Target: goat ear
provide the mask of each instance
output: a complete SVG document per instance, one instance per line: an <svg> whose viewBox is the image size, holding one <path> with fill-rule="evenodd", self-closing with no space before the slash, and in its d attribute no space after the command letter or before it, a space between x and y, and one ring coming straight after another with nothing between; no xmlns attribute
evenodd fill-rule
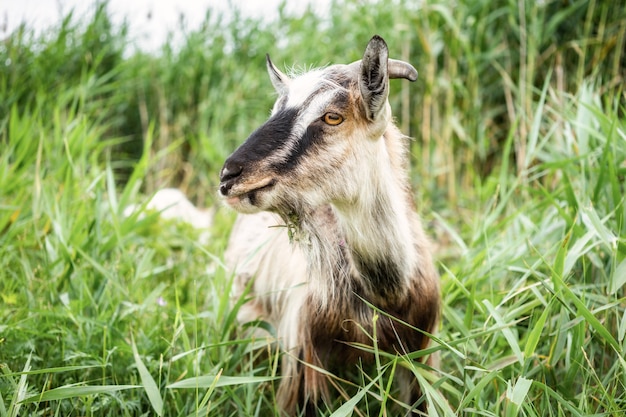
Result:
<svg viewBox="0 0 626 417"><path fill-rule="evenodd" d="M270 58L269 54L267 54L266 59L267 69L272 83L275 89L280 95L284 95L287 93L288 87L290 80L288 76L283 73L277 68L275 67Z"/></svg>
<svg viewBox="0 0 626 417"><path fill-rule="evenodd" d="M359 86L367 118L373 121L383 111L388 97L389 87L388 60L388 49L384 40L376 34L368 44L361 61L361 65L359 77Z"/></svg>

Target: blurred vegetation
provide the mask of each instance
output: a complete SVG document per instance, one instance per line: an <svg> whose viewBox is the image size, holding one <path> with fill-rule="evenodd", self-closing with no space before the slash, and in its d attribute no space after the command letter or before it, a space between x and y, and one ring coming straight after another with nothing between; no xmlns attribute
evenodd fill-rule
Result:
<svg viewBox="0 0 626 417"><path fill-rule="evenodd" d="M434 415L621 416L626 408L626 203L626 6L612 1L527 0L387 1L332 1L325 17L306 10L291 15L283 5L273 21L247 17L235 10L227 17L208 10L200 29L181 28L159 50L151 53L135 49L126 24L114 25L105 1L86 17L68 13L58 25L40 34L24 25L0 41L0 417L21 415L21 410L40 415L174 415L272 415L278 351L248 338L236 321L237 305L231 305L229 276L219 262L233 216L219 211L208 244L198 243L199 232L148 212L124 213L125 207L145 201L154 191L167 186L178 186L199 206L213 205L219 170L226 156L266 119L275 97L265 69L265 53L286 70L356 61L375 32L387 40L391 56L411 62L421 73L416 83L392 81L391 105L402 131L412 136L412 182L441 264L445 317L435 348L441 350L441 372L416 369ZM361 415L384 415L371 400L359 403ZM381 382L368 398L378 399L387 383ZM389 367L366 381L389 378Z"/></svg>
<svg viewBox="0 0 626 417"><path fill-rule="evenodd" d="M210 200L220 162L266 117L274 96L265 72L263 57L269 52L277 63L298 68L357 60L373 32L386 38L393 56L413 63L421 74L417 84L393 83L392 105L404 131L415 138L416 167L423 188L428 192L442 191L455 202L459 186L468 187L474 174L486 175L499 160L507 135L515 128L515 151L511 156L519 173L524 170L531 121L524 117L546 81L557 95L574 94L589 76L603 93L621 89L626 73L626 9L606 1L461 1L452 5L445 1L416 2L399 0L375 2L367 1L332 2L329 16L318 16L309 9L292 17L281 7L279 18L269 21L243 17L236 9L230 19L207 10L203 25L197 30L180 29L185 38L181 45L168 42L155 54L132 50L126 26L113 25L105 3L101 3L87 23L69 13L58 27L38 36L24 25L5 39L0 50L0 123L6 127L12 109L48 113L58 95L80 93L70 106L108 127L104 137L120 142L112 158L122 177L127 176L143 149L143 139L150 128L155 136L152 152L170 149L147 181L148 192L167 185L179 185L198 201Z"/></svg>

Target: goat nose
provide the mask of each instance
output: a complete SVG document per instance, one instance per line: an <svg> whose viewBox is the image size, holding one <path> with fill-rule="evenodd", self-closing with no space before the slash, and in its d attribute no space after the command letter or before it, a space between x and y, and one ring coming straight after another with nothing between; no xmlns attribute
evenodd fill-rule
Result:
<svg viewBox="0 0 626 417"><path fill-rule="evenodd" d="M241 174L243 170L243 165L227 161L224 165L220 174L220 182L224 182L237 177Z"/></svg>
<svg viewBox="0 0 626 417"><path fill-rule="evenodd" d="M227 160L222 169L220 175L220 179L221 183L219 189L222 196L227 196L235 181L229 181L237 178L241 174L243 170L243 166L240 164L231 162Z"/></svg>

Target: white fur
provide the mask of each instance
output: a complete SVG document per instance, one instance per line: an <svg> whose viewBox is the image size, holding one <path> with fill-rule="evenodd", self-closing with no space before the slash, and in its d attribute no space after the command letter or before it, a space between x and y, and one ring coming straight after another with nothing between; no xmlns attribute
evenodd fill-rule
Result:
<svg viewBox="0 0 626 417"><path fill-rule="evenodd" d="M393 63L393 71L387 72L388 48L381 38L373 37L361 62L311 71L291 78L267 62L270 78L280 96L274 106L272 118L227 159L221 173L220 191L225 203L241 213L231 235L225 262L235 270L234 297L238 299L249 289L250 299L239 310L239 320L263 319L274 325L279 342L287 352L282 367L283 379L278 391L278 402L286 413L294 414L298 406L317 403L328 391L326 379L318 372L301 364L301 359L319 369L336 360L350 362L359 361L368 355L352 351L348 343L366 343L373 326L373 313L368 303L396 315L410 325L403 327L387 319L378 322L380 348L389 352L423 349L429 340L411 327L416 326L427 332L434 332L439 312L439 284L426 237L412 203L407 170L408 148L406 139L394 125L387 97L390 77L414 80L417 74L413 67L400 61ZM414 378L407 373L404 381L413 387L405 391L416 393ZM338 114L342 119L325 119L325 113ZM279 217L263 211L280 213ZM308 407L305 415L313 415Z"/></svg>

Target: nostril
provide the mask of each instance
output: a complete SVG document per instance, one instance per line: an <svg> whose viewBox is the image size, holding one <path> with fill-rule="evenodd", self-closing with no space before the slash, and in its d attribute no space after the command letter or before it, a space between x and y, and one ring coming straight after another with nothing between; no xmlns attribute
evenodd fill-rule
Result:
<svg viewBox="0 0 626 417"><path fill-rule="evenodd" d="M219 188L221 195L225 196L229 193L228 192L232 186L232 183L222 183Z"/></svg>
<svg viewBox="0 0 626 417"><path fill-rule="evenodd" d="M239 164L233 163L227 161L224 166L221 172L220 177L220 182L224 182L234 178L240 175L243 170L243 166ZM220 187L223 188L224 186Z"/></svg>

